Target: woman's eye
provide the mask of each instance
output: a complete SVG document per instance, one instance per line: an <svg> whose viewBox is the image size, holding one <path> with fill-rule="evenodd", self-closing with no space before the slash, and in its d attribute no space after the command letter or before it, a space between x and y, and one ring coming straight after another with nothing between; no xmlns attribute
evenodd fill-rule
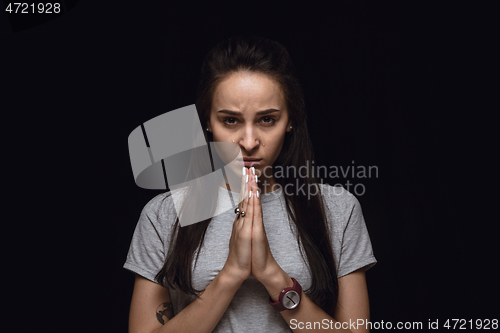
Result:
<svg viewBox="0 0 500 333"><path fill-rule="evenodd" d="M231 125L235 123L236 119L234 118L226 118L222 121L225 123Z"/></svg>
<svg viewBox="0 0 500 333"><path fill-rule="evenodd" d="M270 117L264 117L263 119L263 123L268 124L274 124L275 120L274 118Z"/></svg>
<svg viewBox="0 0 500 333"><path fill-rule="evenodd" d="M267 125L271 125L275 123L276 121L274 118L270 117L265 117L261 120L263 124ZM231 126L236 124L239 121L235 118L225 118L224 120L223 118L223 123L224 123Z"/></svg>

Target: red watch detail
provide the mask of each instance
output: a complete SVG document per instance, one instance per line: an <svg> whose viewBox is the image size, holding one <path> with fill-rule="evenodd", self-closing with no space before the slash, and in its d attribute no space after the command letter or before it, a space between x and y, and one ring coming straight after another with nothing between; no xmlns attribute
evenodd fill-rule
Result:
<svg viewBox="0 0 500 333"><path fill-rule="evenodd" d="M296 308L299 304L301 299L302 289L301 285L293 278L291 278L293 282L293 286L291 287L284 288L280 294L277 302L273 302L271 297L269 297L269 304L276 310L280 312L286 310L291 310Z"/></svg>

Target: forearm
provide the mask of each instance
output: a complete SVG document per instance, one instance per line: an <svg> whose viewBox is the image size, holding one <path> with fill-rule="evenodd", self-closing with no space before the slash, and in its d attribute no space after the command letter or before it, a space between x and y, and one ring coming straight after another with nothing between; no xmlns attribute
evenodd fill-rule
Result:
<svg viewBox="0 0 500 333"><path fill-rule="evenodd" d="M220 320L241 284L233 282L222 270L214 279L199 295L200 298L195 298L195 300L161 327L151 333L184 332L212 332Z"/></svg>
<svg viewBox="0 0 500 333"><path fill-rule="evenodd" d="M309 333L314 332L345 332L352 333L352 331L345 329L336 329L335 324L337 321L318 306L302 291L300 304L296 309L280 311L280 313L294 333L305 332ZM271 278L264 285L273 301L277 301L280 293L285 287L290 287L294 284L291 278L282 270Z"/></svg>

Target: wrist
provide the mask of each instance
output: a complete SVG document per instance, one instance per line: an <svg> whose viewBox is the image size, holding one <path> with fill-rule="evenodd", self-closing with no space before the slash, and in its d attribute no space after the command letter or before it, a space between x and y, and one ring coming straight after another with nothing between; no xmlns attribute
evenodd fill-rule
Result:
<svg viewBox="0 0 500 333"><path fill-rule="evenodd" d="M240 277L239 274L235 274L231 272L232 271L225 266L224 266L218 274L220 277L221 282L225 285L230 288L234 288L238 289L241 285L245 279Z"/></svg>
<svg viewBox="0 0 500 333"><path fill-rule="evenodd" d="M270 296L273 301L278 301L281 291L285 288L293 286L293 282L291 278L280 268L275 274L271 275L262 282L268 292Z"/></svg>

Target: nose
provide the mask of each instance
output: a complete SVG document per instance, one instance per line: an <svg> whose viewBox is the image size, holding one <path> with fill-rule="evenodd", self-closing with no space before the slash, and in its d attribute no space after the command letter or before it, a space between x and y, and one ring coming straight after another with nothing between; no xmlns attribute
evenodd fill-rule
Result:
<svg viewBox="0 0 500 333"><path fill-rule="evenodd" d="M247 126L243 131L241 140L239 142L240 146L241 146L247 151L251 151L258 147L259 143L259 141L257 137L257 133L253 128L252 126Z"/></svg>

